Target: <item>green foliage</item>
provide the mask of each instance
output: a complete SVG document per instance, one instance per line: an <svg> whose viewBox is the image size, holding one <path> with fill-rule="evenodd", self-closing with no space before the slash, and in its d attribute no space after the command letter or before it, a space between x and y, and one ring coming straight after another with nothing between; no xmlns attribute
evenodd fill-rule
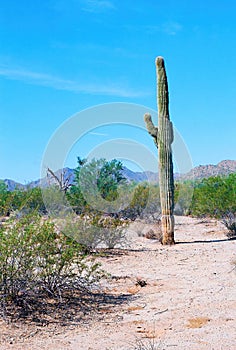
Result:
<svg viewBox="0 0 236 350"><path fill-rule="evenodd" d="M190 212L190 207L192 202L192 198L194 189L194 183L191 181L186 181L184 182L179 182L175 183L175 189L174 193L175 197L175 204L174 211L175 215L188 215Z"/></svg>
<svg viewBox="0 0 236 350"><path fill-rule="evenodd" d="M21 208L25 210L27 213L31 213L36 211L40 214L42 214L46 213L46 210L42 196L42 192L40 188L38 187L34 188L28 189L24 192L23 191L24 196L23 196L21 204Z"/></svg>
<svg viewBox="0 0 236 350"><path fill-rule="evenodd" d="M36 211L40 213L45 213L46 211L42 196L41 189L39 188L31 188L33 189L21 190L17 189L11 192L9 191L0 194L0 215L9 215L14 212L23 213L28 213Z"/></svg>
<svg viewBox="0 0 236 350"><path fill-rule="evenodd" d="M105 216L99 217L100 216L95 216L92 221L92 225L94 225L98 227L100 234L101 238L101 242L109 249L111 249L115 248L115 246L119 245L120 247L127 243L126 230L127 227L129 223L130 222L109 216Z"/></svg>
<svg viewBox="0 0 236 350"><path fill-rule="evenodd" d="M24 219L17 223L9 222L0 229L0 249L1 253L0 258L0 291L1 297L9 299L15 299L21 292L25 290L26 286L29 282L32 283L34 279L33 273L33 269L35 257L31 250L32 242L32 223L29 221L26 227L27 221Z"/></svg>
<svg viewBox="0 0 236 350"><path fill-rule="evenodd" d="M7 213L7 199L9 194L7 188L7 187L3 180L2 182L0 179L0 215L6 215Z"/></svg>
<svg viewBox="0 0 236 350"><path fill-rule="evenodd" d="M121 162L114 159L110 161L105 161L105 159L100 159L102 160L96 161L98 162L93 164L100 167L99 175L97 181L97 185L100 193L101 193L102 198L109 201L114 201L118 196L118 187L125 182L125 178L122 175L123 166Z"/></svg>
<svg viewBox="0 0 236 350"><path fill-rule="evenodd" d="M134 195L130 204L129 207L130 210L133 211L134 217L140 217L143 211L146 207L148 202L149 194L150 193L148 184L144 184L146 183L138 185L135 189L134 194Z"/></svg>
<svg viewBox="0 0 236 350"><path fill-rule="evenodd" d="M126 217L134 221L137 218L146 218L152 216L152 215L160 212L160 205L159 186L150 184L146 182L139 184L133 189L133 185L130 185L130 191L132 192L131 201L125 209L120 212L121 216Z"/></svg>
<svg viewBox="0 0 236 350"><path fill-rule="evenodd" d="M84 251L87 252L91 252L101 243L101 239L98 228L94 225L91 224L91 220L90 216L86 216L82 217L83 216L74 217L70 216L72 217L68 217L59 224L61 228L61 230L66 236L71 238L80 244Z"/></svg>
<svg viewBox="0 0 236 350"><path fill-rule="evenodd" d="M126 237L125 235L128 222L120 219L109 216L103 216L99 214L90 213L89 215L79 216L73 217L69 217L61 223L61 228L63 232L66 236L70 237L81 245L86 252L91 252L100 245L102 247L106 247L112 250L117 245L122 246L126 241Z"/></svg>
<svg viewBox="0 0 236 350"><path fill-rule="evenodd" d="M57 185L54 184L49 187L47 187L42 190L43 200L47 214L51 217L57 218L60 217L64 217L69 214L68 213L72 211L69 203L67 200L65 192L60 189Z"/></svg>
<svg viewBox="0 0 236 350"><path fill-rule="evenodd" d="M159 216L161 213L160 191L160 189L158 185L149 185L149 195L147 205L144 212L144 216L147 217L152 217L157 215L159 218Z"/></svg>
<svg viewBox="0 0 236 350"><path fill-rule="evenodd" d="M94 204L97 204L93 201L98 201L99 195L102 199L111 202L118 198L118 191L121 185L125 184L125 179L122 175L122 171L123 167L121 162L116 160L107 161L104 159L94 159L89 162L83 159L78 158L78 165L75 171L75 184L71 187L67 197L70 203L77 213L82 213L93 209Z"/></svg>
<svg viewBox="0 0 236 350"><path fill-rule="evenodd" d="M72 291L88 288L90 284L98 280L101 275L98 264L85 255L83 250L80 244L56 230L55 224L38 216L27 215L19 220L8 220L0 230L0 297L5 303L9 302L19 304L20 299L29 304L36 298L43 298L49 296L53 298L63 298L64 294Z"/></svg>
<svg viewBox="0 0 236 350"><path fill-rule="evenodd" d="M0 180L0 195L5 194L8 192L7 187L7 186L3 180Z"/></svg>
<svg viewBox="0 0 236 350"><path fill-rule="evenodd" d="M142 213L146 207L148 201L149 193L149 189L148 185L144 183L145 184L141 184L137 185L133 190L132 185L131 187L132 195L131 200L128 204L128 205L120 214L121 216L126 217L132 220L134 220L142 215Z"/></svg>
<svg viewBox="0 0 236 350"><path fill-rule="evenodd" d="M198 216L208 216L221 217L228 212L236 212L236 173L230 175L227 177L211 177L207 179L204 179L195 185L192 203L191 206L191 214Z"/></svg>

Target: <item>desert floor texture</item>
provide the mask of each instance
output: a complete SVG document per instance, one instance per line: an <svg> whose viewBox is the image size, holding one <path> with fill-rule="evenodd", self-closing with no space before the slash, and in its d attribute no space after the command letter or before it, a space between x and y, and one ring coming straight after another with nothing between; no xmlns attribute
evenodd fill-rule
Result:
<svg viewBox="0 0 236 350"><path fill-rule="evenodd" d="M162 246L158 241L141 237L139 233L148 231L151 226L137 222L133 223L128 232L128 238L129 246L122 250L116 250L99 258L103 268L111 274L111 279L103 280L99 288L105 301L89 312L85 312L80 321L64 324L50 322L41 325L37 323L30 322L10 324L0 320L0 350L32 350L36 349L59 350L123 350L142 349L137 345L140 339L149 350L150 342L156 344L154 349L179 350L236 350L236 270L235 266L236 258L236 240L228 240L225 234L226 230L217 220L197 219L186 217L176 217L176 245L171 247Z"/></svg>

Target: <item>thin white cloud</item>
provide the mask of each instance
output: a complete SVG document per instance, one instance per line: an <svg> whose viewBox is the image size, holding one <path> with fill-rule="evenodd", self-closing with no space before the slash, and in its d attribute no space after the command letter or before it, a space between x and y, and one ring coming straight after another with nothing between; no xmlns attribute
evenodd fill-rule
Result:
<svg viewBox="0 0 236 350"><path fill-rule="evenodd" d="M104 12L108 10L115 10L116 8L116 7L112 1L108 0L83 0L84 7L82 9L83 11L90 12L98 13L99 12Z"/></svg>
<svg viewBox="0 0 236 350"><path fill-rule="evenodd" d="M101 136L107 136L109 135L105 133L93 132L89 132L90 135Z"/></svg>
<svg viewBox="0 0 236 350"><path fill-rule="evenodd" d="M101 13L109 11L113 11L116 10L116 7L113 0L51 0L49 7L53 9L55 11L60 12L83 11L93 13Z"/></svg>
<svg viewBox="0 0 236 350"><path fill-rule="evenodd" d="M76 81L70 80L65 79L48 74L35 72L22 68L13 69L6 66L0 66L0 76L12 80L17 80L26 83L34 85L38 85L52 88L58 90L63 90L72 92L77 93L82 93L98 95L102 95L124 97L138 97L147 95L148 92L134 91L120 84L110 84L102 85L104 84L84 83L80 83Z"/></svg>
<svg viewBox="0 0 236 350"><path fill-rule="evenodd" d="M183 27L182 26L180 23L172 21L170 21L157 25L150 25L152 24L138 26L134 26L126 25L125 28L127 28L129 30L136 31L140 31L145 32L148 34L163 33L169 35L175 35L182 30Z"/></svg>
<svg viewBox="0 0 236 350"><path fill-rule="evenodd" d="M135 146L136 148L136 144L134 144L134 141L130 140L132 141L126 140L119 139L121 140L112 140L112 143L117 144L123 144L131 146Z"/></svg>
<svg viewBox="0 0 236 350"><path fill-rule="evenodd" d="M181 24L176 22L170 21L171 22L166 22L158 26L159 25L149 25L145 26L147 32L150 33L160 32L164 33L168 35L175 35L180 31L182 30L182 26Z"/></svg>
<svg viewBox="0 0 236 350"><path fill-rule="evenodd" d="M182 30L182 25L176 22L166 22L168 23L164 23L162 27L163 32L164 32L169 35L175 35L180 31Z"/></svg>

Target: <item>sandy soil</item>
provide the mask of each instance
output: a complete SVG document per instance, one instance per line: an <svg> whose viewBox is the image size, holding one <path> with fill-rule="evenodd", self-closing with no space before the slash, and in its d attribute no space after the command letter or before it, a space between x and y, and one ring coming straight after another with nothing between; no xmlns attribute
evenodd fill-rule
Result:
<svg viewBox="0 0 236 350"><path fill-rule="evenodd" d="M122 252L115 252L104 257L99 258L105 270L111 273L112 279L103 281L101 287L109 299L113 295L113 301L102 307L78 324L72 324L63 327L55 324L38 326L31 324L18 324L11 325L1 322L0 327L0 349L25 350L43 349L52 350L109 350L129 350L134 349L138 339L142 339L145 345L150 340L156 343L156 349L227 350L236 350L236 270L233 263L236 259L236 241L226 239L224 227L214 220L203 220L184 217L176 217L176 240L178 244L172 247L163 247L159 242L141 237L137 235L141 230L145 231L151 228L135 222L129 230L130 247Z"/></svg>

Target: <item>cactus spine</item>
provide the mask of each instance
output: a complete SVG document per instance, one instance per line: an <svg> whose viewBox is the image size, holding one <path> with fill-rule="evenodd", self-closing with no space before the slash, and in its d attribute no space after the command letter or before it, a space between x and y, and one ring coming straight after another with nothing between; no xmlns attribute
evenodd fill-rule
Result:
<svg viewBox="0 0 236 350"><path fill-rule="evenodd" d="M155 143L158 148L158 154L159 158L158 165L159 174L160 196L162 216L161 220L162 224L162 244L169 245L174 244L174 217L173 213L174 207L174 182L173 171L172 152L171 145L173 141L173 127L169 115L169 105L168 84L163 57L156 57L156 66L158 85L158 91L157 95L158 105L158 127L154 127L150 114L145 114L144 118L148 132L153 138Z"/></svg>

